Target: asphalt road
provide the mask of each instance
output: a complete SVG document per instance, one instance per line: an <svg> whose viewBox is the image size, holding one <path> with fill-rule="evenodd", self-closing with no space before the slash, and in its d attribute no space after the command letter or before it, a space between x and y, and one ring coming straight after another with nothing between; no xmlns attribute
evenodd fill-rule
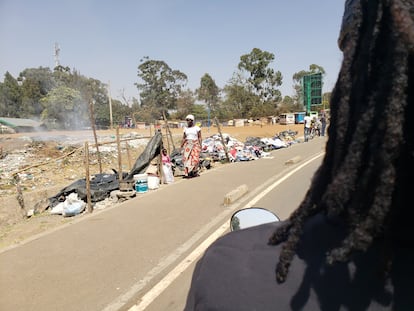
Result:
<svg viewBox="0 0 414 311"><path fill-rule="evenodd" d="M158 189L144 193L118 206L88 215L50 233L41 235L23 244L0 253L0 310L42 310L76 310L81 311L106 310L182 310L193 267L202 243L208 244L215 238L211 234L225 232L229 218L234 211L257 202L251 201L278 179L282 178L316 155L323 152L325 139L316 138L308 143L303 143L272 152L273 158L225 165L203 173L199 178L178 180L170 185L163 185ZM247 193L231 205L223 205L223 198L242 184L248 189ZM176 286L161 290L169 276ZM300 161L286 165L287 160L299 157ZM284 216L289 214L289 204L285 204ZM164 298L157 300L158 295Z"/></svg>

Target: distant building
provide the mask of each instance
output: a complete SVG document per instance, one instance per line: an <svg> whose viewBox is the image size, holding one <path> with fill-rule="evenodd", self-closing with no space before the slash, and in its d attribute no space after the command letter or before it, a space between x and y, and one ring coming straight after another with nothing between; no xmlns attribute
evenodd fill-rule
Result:
<svg viewBox="0 0 414 311"><path fill-rule="evenodd" d="M41 122L29 119L17 118L0 117L0 133L16 133L29 132L42 131L46 130L46 128L43 122Z"/></svg>

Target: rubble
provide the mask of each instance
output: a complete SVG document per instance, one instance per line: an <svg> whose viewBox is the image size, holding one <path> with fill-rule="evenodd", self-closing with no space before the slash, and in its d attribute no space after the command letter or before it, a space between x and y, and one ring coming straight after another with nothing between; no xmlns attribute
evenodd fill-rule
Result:
<svg viewBox="0 0 414 311"><path fill-rule="evenodd" d="M65 202L72 193L76 193L80 201L86 202L86 182L84 178L85 173L83 164L84 156L82 148L75 153L80 143L80 139L67 139L61 136L58 142L47 136L45 141L23 137L25 144L23 148L7 153L0 161L0 196L14 194L15 188L12 179L13 174L20 170L18 174L21 181L22 187L25 191L33 190L41 186L46 187L71 182L68 186L64 186L57 194L49 198L49 205L43 197L27 213L28 217L43 212L48 209L52 210L59 204ZM118 160L117 146L112 135L101 140L110 142L99 147L99 153L106 172L91 175L91 198L95 208L101 209L109 205L134 197L135 191L121 191L118 179L118 172L113 168ZM297 143L296 136L297 132L287 131L268 138L248 137L244 143L225 133L223 136L231 162L256 160L269 155L269 151L288 147L292 144ZM162 133L157 133L150 139L133 132L121 138L127 140L128 148L134 150L134 154L139 154L133 166L128 173L122 173L125 180L131 180L134 175L142 173L148 168L150 162L159 154L162 143ZM217 134L204 138L202 144L201 163L202 169L211 169L213 163L226 161L225 152L221 137ZM178 177L182 173L181 150L172 150L171 157L174 167L174 175ZM95 171L98 165L97 147L90 147L90 164ZM66 216L83 212L84 208L75 213L66 213ZM74 153L68 157L61 157L70 152ZM31 169L23 170L30 164L25 163L30 163ZM46 167L41 164L46 162L50 163ZM56 177L60 177L60 181L56 182ZM122 170L127 171L124 164ZM86 137L82 137L83 144Z"/></svg>
<svg viewBox="0 0 414 311"><path fill-rule="evenodd" d="M84 215L86 211L77 215L67 217L49 214L49 198L55 195L68 185L85 176L84 155L81 151L85 141L89 141L90 165L90 176L99 172L98 159L93 137L91 133L82 132L68 132L42 133L30 133L24 137L20 134L12 135L0 135L0 250L5 247L17 244L35 235L71 222ZM152 136L150 130L128 130L120 131L122 154L122 170L127 172L133 167L134 161L142 152ZM228 131L230 140L244 148L250 135L267 138L273 138L290 128L303 132L303 125L283 126L277 124L263 126L227 127L224 132ZM98 141L106 144L99 147L102 163L102 172L112 174L114 168L118 168L118 160L116 137L113 131L98 131ZM93 204L93 210L98 211L104 209L116 207L119 203L129 199L127 193L118 196L119 189L111 192L108 198ZM16 200L16 186L11 178L6 178L21 170L21 185L26 211L26 218L22 218L22 212ZM228 162L223 152L217 159L214 154L202 153L203 170L212 169ZM164 141L171 157L174 151L174 147L180 144L182 136L182 129L171 129L174 142ZM283 140L292 141L289 145L302 141L302 137L283 135ZM213 128L202 128L204 142L214 133ZM174 176L180 177L183 173L177 165ZM261 151L262 159L269 158L269 151ZM36 167L32 165L45 163ZM131 192L131 197L137 193ZM70 153L68 157L61 157ZM220 137L216 134L211 136Z"/></svg>

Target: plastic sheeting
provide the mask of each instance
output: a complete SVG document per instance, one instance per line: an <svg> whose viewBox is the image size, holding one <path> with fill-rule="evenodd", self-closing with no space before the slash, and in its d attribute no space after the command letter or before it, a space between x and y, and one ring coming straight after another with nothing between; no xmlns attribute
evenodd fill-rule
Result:
<svg viewBox="0 0 414 311"><path fill-rule="evenodd" d="M144 172L154 158L159 155L162 147L162 132L157 132L151 139L142 153L137 159L133 167L129 173L123 173L123 180L133 180L133 176ZM115 170L113 174L95 174L90 182L91 200L94 203L104 200L109 197L112 191L119 189L119 183L118 174ZM87 201L86 184L86 179L81 179L64 188L54 196L49 199L49 208L53 208L60 203L65 201L68 196L72 193L77 193L80 200Z"/></svg>
<svg viewBox="0 0 414 311"><path fill-rule="evenodd" d="M118 174L97 174L92 176L94 177L90 180L91 199L92 202L97 202L103 200L109 196L110 192L119 188ZM77 181L64 188L57 194L49 199L49 207L53 207L61 202L65 201L68 196L72 193L77 193L79 198L84 201L87 201L86 184L86 179L81 179Z"/></svg>
<svg viewBox="0 0 414 311"><path fill-rule="evenodd" d="M150 163L156 156L160 154L162 146L162 132L157 132L150 140L142 154L138 157L132 169L125 178L125 180L133 180L133 175L138 174L144 173L146 169Z"/></svg>

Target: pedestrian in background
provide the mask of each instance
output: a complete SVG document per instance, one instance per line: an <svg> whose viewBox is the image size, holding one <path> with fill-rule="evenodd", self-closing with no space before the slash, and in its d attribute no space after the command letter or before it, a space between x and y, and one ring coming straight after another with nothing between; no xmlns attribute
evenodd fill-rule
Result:
<svg viewBox="0 0 414 311"><path fill-rule="evenodd" d="M184 129L183 137L181 145L181 148L183 148L183 154L184 174L184 178L190 178L194 177L199 176L199 170L200 156L202 144L201 132L201 128L194 123L194 115L190 114L186 116L187 125Z"/></svg>
<svg viewBox="0 0 414 311"><path fill-rule="evenodd" d="M304 118L304 138L305 142L307 142L311 133L312 125L312 118L310 116L309 112L307 112Z"/></svg>
<svg viewBox="0 0 414 311"><path fill-rule="evenodd" d="M321 115L320 121L321 123L321 136L325 136L326 124L326 115L324 111Z"/></svg>
<svg viewBox="0 0 414 311"><path fill-rule="evenodd" d="M322 124L320 118L316 117L314 119L314 129L315 135L320 136L321 136L321 132Z"/></svg>

